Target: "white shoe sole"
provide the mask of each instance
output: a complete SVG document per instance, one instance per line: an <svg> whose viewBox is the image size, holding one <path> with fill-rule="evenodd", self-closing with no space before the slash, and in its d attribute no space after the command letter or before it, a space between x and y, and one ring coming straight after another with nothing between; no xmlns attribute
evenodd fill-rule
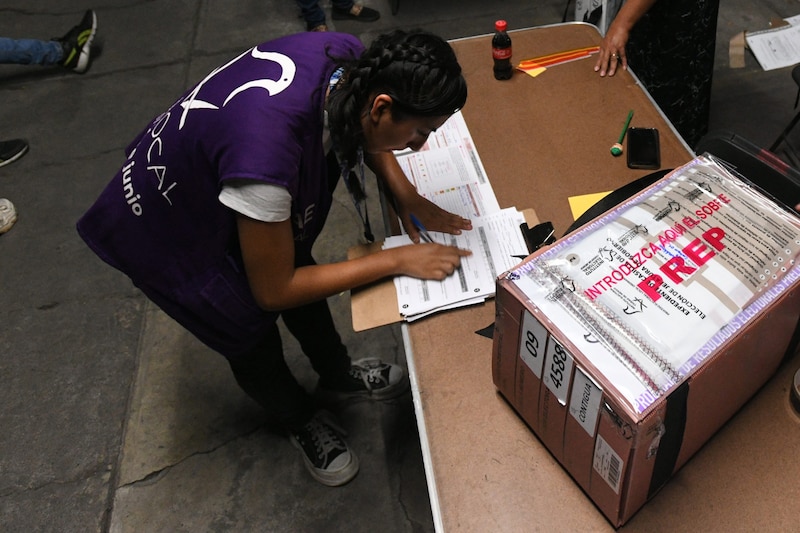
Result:
<svg viewBox="0 0 800 533"><path fill-rule="evenodd" d="M17 212L13 205L9 200L2 198L0 201L0 235L11 229L17 220Z"/></svg>
<svg viewBox="0 0 800 533"><path fill-rule="evenodd" d="M91 51L90 51L92 43L96 33L97 25L97 18L96 13L92 13L93 18L92 29L90 34L85 44L82 46L80 56L76 65L73 69L76 73L84 73L88 67Z"/></svg>

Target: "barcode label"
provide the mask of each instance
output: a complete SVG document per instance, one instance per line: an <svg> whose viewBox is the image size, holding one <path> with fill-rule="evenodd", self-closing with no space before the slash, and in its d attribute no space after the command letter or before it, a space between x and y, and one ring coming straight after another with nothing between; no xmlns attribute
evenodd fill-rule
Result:
<svg viewBox="0 0 800 533"><path fill-rule="evenodd" d="M537 377L541 379L543 363L545 358L545 350L548 333L544 326L530 313L526 309L521 326L519 353L520 357Z"/></svg>
<svg viewBox="0 0 800 533"><path fill-rule="evenodd" d="M621 479L624 468L624 464L621 458L599 434L596 439L593 463L594 470L606 481L616 494L619 494L620 484Z"/></svg>

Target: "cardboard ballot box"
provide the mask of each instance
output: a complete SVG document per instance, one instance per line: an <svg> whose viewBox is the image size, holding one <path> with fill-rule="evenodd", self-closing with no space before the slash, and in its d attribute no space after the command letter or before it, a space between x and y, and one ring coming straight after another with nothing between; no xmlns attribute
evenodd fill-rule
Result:
<svg viewBox="0 0 800 533"><path fill-rule="evenodd" d="M622 525L769 379L783 358L800 315L800 264L800 218L709 157L699 157L546 249L541 250L498 278L493 356L493 377L496 387L614 526Z"/></svg>

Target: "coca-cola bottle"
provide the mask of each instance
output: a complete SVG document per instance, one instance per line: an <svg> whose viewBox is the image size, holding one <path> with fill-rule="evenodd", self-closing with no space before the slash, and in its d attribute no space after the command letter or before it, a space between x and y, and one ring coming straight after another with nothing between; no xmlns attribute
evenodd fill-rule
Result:
<svg viewBox="0 0 800 533"><path fill-rule="evenodd" d="M511 40L507 32L507 21L498 19L495 23L495 33L492 40L492 48L494 64L493 70L494 76L497 80L506 80L511 78L513 70L511 65L512 45Z"/></svg>

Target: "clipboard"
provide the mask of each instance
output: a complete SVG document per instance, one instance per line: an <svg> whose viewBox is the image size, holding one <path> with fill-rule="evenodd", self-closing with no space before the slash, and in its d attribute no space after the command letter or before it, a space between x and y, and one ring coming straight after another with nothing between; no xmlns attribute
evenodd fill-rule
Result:
<svg viewBox="0 0 800 533"><path fill-rule="evenodd" d="M396 289L392 277L351 290L352 323L354 331L358 332L377 327L404 321L404 317L399 313ZM383 241L373 243L356 245L348 249L347 254L348 259L355 259L382 250ZM539 225L539 220L533 209L521 210L529 227Z"/></svg>

